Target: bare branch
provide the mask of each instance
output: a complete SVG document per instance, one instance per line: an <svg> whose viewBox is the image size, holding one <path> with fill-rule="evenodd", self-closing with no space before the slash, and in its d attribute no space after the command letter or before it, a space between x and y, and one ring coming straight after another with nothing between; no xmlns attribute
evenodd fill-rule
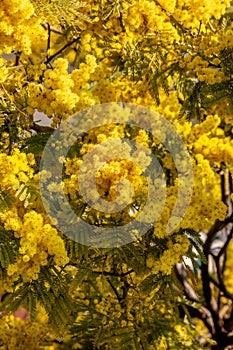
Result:
<svg viewBox="0 0 233 350"><path fill-rule="evenodd" d="M37 132L40 133L51 133L55 131L55 129L48 126L43 126L38 124L37 125L34 121L32 129Z"/></svg>

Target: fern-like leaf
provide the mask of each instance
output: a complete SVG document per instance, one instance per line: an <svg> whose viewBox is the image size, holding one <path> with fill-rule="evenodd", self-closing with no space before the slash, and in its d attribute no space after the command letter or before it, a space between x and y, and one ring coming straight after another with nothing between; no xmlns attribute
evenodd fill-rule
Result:
<svg viewBox="0 0 233 350"><path fill-rule="evenodd" d="M74 28L83 26L83 22L91 22L91 19L85 12L88 7L88 3L86 2L74 0L65 0L67 1L59 0L32 0L33 5L37 14L39 14L45 21L50 23L66 25L66 26ZM81 12L80 9L84 9Z"/></svg>

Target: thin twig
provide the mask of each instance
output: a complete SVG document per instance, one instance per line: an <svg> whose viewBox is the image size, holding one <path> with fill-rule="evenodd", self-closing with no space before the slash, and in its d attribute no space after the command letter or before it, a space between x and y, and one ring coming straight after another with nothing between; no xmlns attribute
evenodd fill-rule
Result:
<svg viewBox="0 0 233 350"><path fill-rule="evenodd" d="M217 259L220 259L221 256L225 251L233 236L233 227L230 232L226 241L223 246L220 250L217 256Z"/></svg>
<svg viewBox="0 0 233 350"><path fill-rule="evenodd" d="M50 63L53 59L64 51L64 50L72 45L77 42L80 41L80 38L76 38L74 39L70 42L69 42L60 49L54 54L49 57L45 62L45 64L46 64Z"/></svg>
<svg viewBox="0 0 233 350"><path fill-rule="evenodd" d="M51 133L55 131L54 127L53 129L52 127L39 125L34 122L33 125L32 130L33 130L40 133Z"/></svg>
<svg viewBox="0 0 233 350"><path fill-rule="evenodd" d="M132 269L124 273L111 272L105 271L92 271L93 273L102 275L107 276L123 277L124 277L132 273L133 272L135 271Z"/></svg>

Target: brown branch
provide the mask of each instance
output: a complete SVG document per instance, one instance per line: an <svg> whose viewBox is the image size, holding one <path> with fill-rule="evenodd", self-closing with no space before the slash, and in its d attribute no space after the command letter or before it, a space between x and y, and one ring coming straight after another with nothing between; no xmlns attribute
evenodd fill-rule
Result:
<svg viewBox="0 0 233 350"><path fill-rule="evenodd" d="M186 305L186 307L189 313L192 318L197 318L201 319L211 334L213 334L213 321L212 321L210 312L209 312L203 308L202 310L200 309L193 308L192 306ZM182 274L183 271L180 272L177 266L175 266L175 273L177 278L182 285L183 288L183 292L185 296L188 300L193 302L200 303L200 302L197 298L195 292L191 286L187 281L187 276ZM181 317L184 316L184 312L182 308L183 307L177 307L179 308L179 312Z"/></svg>
<svg viewBox="0 0 233 350"><path fill-rule="evenodd" d="M183 292L186 298L191 301L194 302L200 303L196 294L194 290L188 282L187 279L187 275L184 267L183 264L180 268L176 265L174 270L176 277L181 284L183 288Z"/></svg>
<svg viewBox="0 0 233 350"><path fill-rule="evenodd" d="M102 275L107 276L123 277L124 277L132 273L133 272L135 271L132 269L124 273L111 272L105 271L92 271L93 273Z"/></svg>
<svg viewBox="0 0 233 350"><path fill-rule="evenodd" d="M233 236L233 227L230 232L226 241L223 246L220 250L216 258L219 260L222 254L224 253L227 248L227 247L231 240Z"/></svg>
<svg viewBox="0 0 233 350"><path fill-rule="evenodd" d="M210 264L206 264L202 263L201 271L202 287L206 306L211 313L213 320L215 328L215 333L219 333L220 332L219 323L219 319L214 301L215 301L212 295L211 289L210 286L210 277L208 269L209 265ZM232 215L223 221L217 220L210 230L207 236L207 238L203 246L203 252L206 257L207 261L209 261L209 256L211 252L211 247L212 243L218 232L229 224L232 220Z"/></svg>
<svg viewBox="0 0 233 350"><path fill-rule="evenodd" d="M209 273L209 264L202 263L201 272L202 286L205 302L207 308L210 312L213 319L215 330L214 334L217 337L222 335L222 328L220 324L220 320L219 316L217 303L212 294L212 291L210 286L210 282L214 283L212 278ZM219 290L226 294L231 300L231 296L224 285L220 270L219 261L223 251L216 258L211 252L211 246L218 232L225 228L228 224L232 222L233 218L232 212L224 221L217 220L211 228L208 233L207 238L203 246L203 252L206 258L209 263L209 256L212 255L216 265L219 283ZM227 201L226 200L225 193L226 193L225 186L225 177L221 177L221 184L223 200ZM225 250L225 244L224 247Z"/></svg>
<svg viewBox="0 0 233 350"><path fill-rule="evenodd" d="M56 130L55 129L48 126L43 126L38 124L37 125L34 121L32 129L33 130L39 133L52 133Z"/></svg>
<svg viewBox="0 0 233 350"><path fill-rule="evenodd" d="M210 282L211 282L222 292L225 297L232 300L233 302L233 294L229 293L226 289L224 285L223 286L219 283L212 277L210 275Z"/></svg>
<svg viewBox="0 0 233 350"><path fill-rule="evenodd" d="M211 245L217 233L224 228L230 223L233 223L233 214L232 214L223 221L217 220L209 231L207 235L207 238L204 244L204 248L203 252L205 250L208 255L210 252ZM207 254L206 257L207 259Z"/></svg>
<svg viewBox="0 0 233 350"><path fill-rule="evenodd" d="M18 66L19 65L20 57L22 52L18 51L15 53L15 62L14 66Z"/></svg>
<svg viewBox="0 0 233 350"><path fill-rule="evenodd" d="M122 298L113 284L109 278L106 278L106 279L110 285L116 296L119 303L121 304L122 302Z"/></svg>
<svg viewBox="0 0 233 350"><path fill-rule="evenodd" d="M223 334L221 337L214 339L217 343L217 345L213 345L212 348L212 350L226 350L226 347L233 344L233 335L228 337L227 338L226 334Z"/></svg>
<svg viewBox="0 0 233 350"><path fill-rule="evenodd" d="M126 306L126 298L129 290L131 286L130 285L127 280L126 276L122 277L121 276L121 281L125 284L122 287L122 299L121 304L122 308L125 308Z"/></svg>
<svg viewBox="0 0 233 350"><path fill-rule="evenodd" d="M80 41L80 38L76 38L66 44L54 54L49 57L45 62L45 64L47 64L51 62L54 58L64 51L64 50L72 45L77 42Z"/></svg>
<svg viewBox="0 0 233 350"><path fill-rule="evenodd" d="M58 34L62 35L62 31L58 29L57 28L50 25L50 31L56 33L54 34ZM46 30L48 30L48 23L44 24L42 24L42 27Z"/></svg>
<svg viewBox="0 0 233 350"><path fill-rule="evenodd" d="M47 41L47 52L50 48L51 44L51 29L49 23L47 23L48 36ZM49 55L47 55L47 61L49 59Z"/></svg>
<svg viewBox="0 0 233 350"><path fill-rule="evenodd" d="M212 319L210 313L208 316L207 310L203 309L196 309L189 305L185 305L185 306L191 317L192 318L197 318L203 321L204 324L212 336L213 332L213 324ZM178 306L179 313L182 318L185 316L185 313L182 307L183 306Z"/></svg>
<svg viewBox="0 0 233 350"><path fill-rule="evenodd" d="M182 33L185 33L186 31L185 29L180 22L177 21L173 15L169 12L160 4L158 0L154 0L155 3L162 11L163 12L169 17L174 24L175 26L176 24L179 28L180 30L181 28Z"/></svg>

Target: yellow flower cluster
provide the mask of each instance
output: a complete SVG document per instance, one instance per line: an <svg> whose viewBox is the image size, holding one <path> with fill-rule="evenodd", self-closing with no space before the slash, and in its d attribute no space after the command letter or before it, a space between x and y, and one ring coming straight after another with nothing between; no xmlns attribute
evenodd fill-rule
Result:
<svg viewBox="0 0 233 350"><path fill-rule="evenodd" d="M98 84L96 86L93 90L93 94L96 96L98 96L100 103L115 102L116 100L116 94L114 84L104 79L100 79L98 82Z"/></svg>
<svg viewBox="0 0 233 350"><path fill-rule="evenodd" d="M121 11L122 15L121 20L118 12L114 13L106 22L105 25L108 31L109 38L114 38L114 36L118 34L120 38L118 42L119 44L121 39L122 42L130 44L142 34L144 34L144 28L146 27L147 33L158 33L158 31L163 32L167 39L167 43L172 41L178 39L179 35L174 27L175 22L180 24L183 28L194 29L199 27L200 21L202 24L202 28L208 28L207 24L214 16L217 20L225 12L226 8L230 6L230 0L217 0L214 4L209 0L200 1L200 0L169 1L165 0L156 1L148 0L135 0L129 3L125 2L121 4ZM94 44L94 40L86 39L85 42L85 46L89 53ZM104 33L99 22L95 28L100 36ZM173 24L168 20L172 14L173 18ZM127 38L125 42L125 34Z"/></svg>
<svg viewBox="0 0 233 350"><path fill-rule="evenodd" d="M145 185L145 180L142 175L143 175L143 171L134 163L126 159L118 160L113 160L109 162L99 169L96 178L96 183L98 191L102 197L106 197L109 201L117 199L117 193L119 190L118 184L123 179L127 179L132 185L135 191L134 196L140 196L144 199L147 193L147 189ZM124 197L126 200L129 193L124 191Z"/></svg>
<svg viewBox="0 0 233 350"><path fill-rule="evenodd" d="M8 68L6 66L6 61L2 58L0 58L0 83L4 83L5 82L7 78L9 73L8 72Z"/></svg>
<svg viewBox="0 0 233 350"><path fill-rule="evenodd" d="M79 189L80 183L82 186L82 196L91 198L92 202L97 204L101 197L110 202L107 208L111 207L116 209L115 205L122 205L126 206L136 202L139 203L147 197L147 184L143 173L151 161L148 149L148 154L140 150L132 150L130 145L119 140L119 138L124 138L124 125L119 125L110 124L101 127L95 130L90 131L86 137L88 143L84 143L79 155L83 156L88 155L88 163L84 164L81 158L73 157L75 158L65 160L65 172L68 177L64 181L64 191L72 200L76 200L80 196ZM90 182L94 170L95 182L91 187ZM111 161L105 161L109 155L109 151L111 151ZM114 146L107 143L114 140ZM110 203L117 199L117 203Z"/></svg>
<svg viewBox="0 0 233 350"><path fill-rule="evenodd" d="M25 321L17 317L16 319L13 315L6 315L1 318L0 329L0 350L13 350L17 349L22 350L40 350L43 343L46 339L48 335L48 327L44 324L36 322L29 321Z"/></svg>
<svg viewBox="0 0 233 350"><path fill-rule="evenodd" d="M223 71L217 70L213 68L207 67L208 68L203 68L199 71L196 71L198 80L202 82L205 81L210 84L214 84L219 83L225 80L225 75Z"/></svg>
<svg viewBox="0 0 233 350"><path fill-rule="evenodd" d="M177 187L176 186L170 186L166 188L166 199L163 210L160 217L159 218L154 225L154 232L155 236L160 238L164 238L169 235L167 232L167 225L168 221L171 216L172 210L176 202ZM154 204L154 210L155 212L159 210L160 205L162 205L157 200ZM176 229L177 230L179 229L179 225Z"/></svg>
<svg viewBox="0 0 233 350"><path fill-rule="evenodd" d="M162 11L161 7L156 4L156 2L148 0L144 0L140 1L136 0L132 4L128 9L125 15L125 28L128 35L133 36L137 36L138 34L142 34L142 30L146 23L149 33L152 33L161 30L163 31L170 30L173 35L175 35L175 32L169 22L166 23L164 20L166 18L166 14ZM174 10L175 5L175 1L170 1L172 2L167 2L166 7L171 9L169 10ZM168 40L170 39L168 35Z"/></svg>
<svg viewBox="0 0 233 350"><path fill-rule="evenodd" d="M155 240L163 240L164 247L159 251L147 241L147 235L132 243L132 255L121 254L124 247L104 253L88 249L84 256L87 266L94 267L94 272L83 277L93 283L80 283L73 293L82 307L75 322L80 323L90 316L97 320L103 316L101 333L109 337L109 348L117 348L118 336L113 340L108 336L114 327L125 328L134 335L137 327L142 329L148 320L152 322L157 310L162 310L167 317L164 305L157 305L156 288L147 293L142 286L144 281L149 288L147 277L153 278L153 274L170 275L175 264L186 255L190 245L188 237L179 233L180 229L208 230L217 219L225 220L227 207L222 203L220 176L215 170L223 161L233 172L233 142L230 137L230 125L225 126L223 122L233 124L229 103L223 100L210 111L202 111L202 122L196 125L184 117L178 118L185 96L179 91L181 77L178 73L174 75L170 69L179 64L183 74L191 81L205 82L210 85L225 81L229 72L225 70L222 49L233 47L232 33L233 26L229 25L227 29L213 28L214 18L218 20L231 1L224 0L149 0L116 1L116 7L108 0L89 0L91 18L96 20L65 33L62 27L53 27L54 22L44 25L50 31L48 41L44 41L45 32L40 23L29 0L1 0L0 5L0 43L5 53L15 50L23 51L18 65L0 58L0 83L4 84L2 103L8 102L14 111L12 120L20 125L19 137L31 132L34 110L42 111L52 118L52 127L56 127L62 120L87 107L113 101L134 103L146 106L159 113L174 125L183 138L193 159L194 175L194 187L190 205L175 232L167 233L167 221L181 219L171 215L176 202L178 189L185 186L177 177L175 166L170 153L165 151L162 144L167 136L163 123L141 113L134 114L146 129L156 125L158 140L148 132L128 124L123 125L131 120L129 108L106 108L101 116L86 110L85 130L92 129L76 139L75 132L71 136L75 147L70 149L70 158L58 160L65 163L63 183L50 182L47 188L52 194L64 190L74 209L84 204L79 186L93 202L103 199L115 210L114 202L120 197L119 205L126 202L130 205L110 219L111 213L102 218L85 206L83 217L90 213L100 226L119 223L124 224L130 219L134 219L146 201L148 188L152 184L166 192L166 200L161 215L151 230ZM69 263L64 242L59 232L45 216L40 198L26 206L25 201L27 183L31 178L37 183L39 177L45 182L53 175L49 171L33 174L34 157L15 150L10 155L0 154L0 191L9 191L16 197L13 209L0 212L0 226L14 232L14 238L19 244L16 259L6 269L7 278L3 282L2 291L12 291L12 284L20 285L37 279L43 267L52 264L63 266ZM24 322L3 316L0 328L0 350L15 349L39 349L43 331L31 322ZM159 107L150 91L154 83L153 78L160 69L168 76L169 96L159 86L160 102ZM167 176L162 186L153 172L149 149L153 149ZM154 216L161 211L158 192L153 197L141 222L151 222L150 209ZM165 349L170 347L169 337L159 337L149 349ZM230 244L225 276L226 285L231 292L232 286L229 277L232 248ZM183 344L192 347L185 329L175 326ZM68 128L63 139L52 145L58 151L71 140ZM131 139L144 146L143 150L132 147L123 138ZM90 180L94 168L94 187L90 187ZM79 273L79 267L68 267L69 271ZM149 170L149 181L145 181L144 170ZM97 120L103 126L91 129ZM143 251L142 255L134 254L134 248ZM183 202L189 201L188 194L183 196ZM117 123L121 120L122 124L113 125L114 116ZM8 131L2 134L3 139L9 136ZM143 71L142 78L138 72L141 66ZM108 147L108 142L114 140L113 146ZM137 51L143 50L144 59ZM130 60L135 63L133 68L129 65ZM78 254L84 249L78 246ZM136 335L136 341L140 342L140 336ZM75 256L76 246L71 251ZM126 186L120 187L125 179ZM76 348L81 347L77 340ZM181 202L178 209L183 210ZM78 151L74 158L73 151Z"/></svg>
<svg viewBox="0 0 233 350"><path fill-rule="evenodd" d="M213 163L213 162L217 162L218 163L222 161L232 166L233 162L233 139L232 141L230 137L208 137L208 135L204 134L194 143L193 147L196 154L202 154L207 159Z"/></svg>
<svg viewBox="0 0 233 350"><path fill-rule="evenodd" d="M205 135L214 135L215 132L217 128L220 124L221 123L221 119L217 116L219 115L208 115L203 122L202 122L198 124L194 125L190 131L189 135L187 135L187 141L188 141L190 145L202 136Z"/></svg>
<svg viewBox="0 0 233 350"><path fill-rule="evenodd" d="M168 97L163 89L159 90L160 96L160 105L151 108L155 110L169 120L173 122L174 126L176 127L175 121L177 125L182 124L182 120L177 120L177 114L178 116L181 108L181 105L178 99L178 95L175 91L171 91ZM183 125L181 129L183 132L184 127ZM187 121L186 124L188 124Z"/></svg>
<svg viewBox="0 0 233 350"><path fill-rule="evenodd" d="M31 50L33 42L41 42L46 40L45 31L40 24L40 20L35 14L33 6L29 0L24 0L20 1L16 0L2 0L0 4L0 15L1 19L0 28L0 48L4 50L5 53L10 53L14 49L21 51L27 54L31 54Z"/></svg>
<svg viewBox="0 0 233 350"><path fill-rule="evenodd" d="M28 87L29 101L30 107L39 109L37 110L43 112L49 117L55 116L53 118L52 128L54 127L59 123L61 118L65 119L71 116L75 112L84 109L88 106L95 104L95 100L89 90L89 82L91 73L93 73L96 67L95 56L88 55L85 59L85 63L81 63L78 70L77 68L70 73L68 73L68 60L61 58L56 59L54 63L54 69L46 70L44 74L44 85L40 84L30 83Z"/></svg>
<svg viewBox="0 0 233 350"><path fill-rule="evenodd" d="M179 225L175 228L177 232L181 228L192 228L197 231L202 230L208 230L214 223L216 219L223 220L225 219L227 209L221 200L221 195L220 176L212 168L208 159L205 159L200 153L195 156L197 163L193 165L194 171L194 186L191 201L183 218ZM176 179L174 185L167 187L167 195L163 211L159 219L154 226L154 234L158 237L163 238L167 236L167 226L168 220L176 220L176 217L171 217L173 208L176 203L176 199L178 188L181 188L183 185L181 180ZM154 203L154 211L159 210L159 203ZM165 167L169 169L169 165Z"/></svg>
<svg viewBox="0 0 233 350"><path fill-rule="evenodd" d="M197 79L201 82L205 82L211 85L227 81L229 78L229 73L225 66L226 62L225 63L223 52L227 52L227 50L231 50L232 44L232 36L231 34L233 26L229 24L224 31L220 28L206 27L205 31L201 30L201 35L197 35L194 30L192 34L184 45L184 52L179 62L179 66L185 70L183 72L191 78ZM201 25L203 27L203 21Z"/></svg>
<svg viewBox="0 0 233 350"><path fill-rule="evenodd" d="M145 81L139 81L135 86L135 84L130 78L120 75L111 83L115 90L116 100L116 101L129 103L133 103L142 105L150 107L152 107L156 105L154 99L148 91L148 83Z"/></svg>
<svg viewBox="0 0 233 350"><path fill-rule="evenodd" d="M64 242L58 233L56 229L49 224L45 223L42 215L32 210L23 215L23 219L19 216L16 208L13 209L6 211L0 214L0 218L3 223L6 230L13 230L15 237L20 239L20 245L18 258L14 264L9 265L7 270L8 278L7 286L10 286L12 282L17 281L21 277L24 282L30 281L37 278L40 271L40 267L48 264L48 256L54 256L54 263L59 266L65 265L69 261L64 244Z"/></svg>
<svg viewBox="0 0 233 350"><path fill-rule="evenodd" d="M219 83L226 80L225 74L223 70L219 68L220 60L218 57L212 58L211 55L215 56L219 54L219 49L217 49L217 52L210 52L203 48L204 53L206 54L206 58L196 54L195 52L187 54L179 64L181 68L184 68L187 72L187 74L191 77L195 76L200 82L206 82L209 84L214 84ZM205 43L204 39L200 44L198 43L199 47L202 47L202 44ZM208 46L209 42L205 44ZM215 49L216 51L216 44ZM211 68L210 66L211 63Z"/></svg>
<svg viewBox="0 0 233 350"><path fill-rule="evenodd" d="M12 155L7 155L4 153L0 154L0 175L1 179L0 188L4 190L11 188L17 189L20 185L20 181L25 183L33 177L33 170L31 166L35 164L34 156L31 154L20 153L19 149L14 149Z"/></svg>
<svg viewBox="0 0 233 350"><path fill-rule="evenodd" d="M223 50L226 46L228 48L232 48L233 46L233 41L232 37L233 33L233 27L232 23L231 23L227 30L224 33L221 39L222 39L220 46Z"/></svg>
<svg viewBox="0 0 233 350"><path fill-rule="evenodd" d="M213 17L219 19L220 17L230 5L230 0L219 0L214 2L214 3L210 0L183 0L178 2L173 13L174 18L178 21L181 22L184 27L190 28L198 28L200 21L203 25L207 25L208 21Z"/></svg>
<svg viewBox="0 0 233 350"><path fill-rule="evenodd" d="M233 171L233 142L229 136L225 136L225 132L220 126L221 121L220 117L225 112L220 109L224 107L218 107L219 115L208 115L203 122L195 125L190 129L185 138L188 146L192 152L194 158L197 162L197 167L195 170L195 183L193 200L197 202L199 196L202 203L198 203L203 207L206 201L206 208L202 211L210 214L211 210L213 215L211 222L217 214L216 218L223 220L225 216L225 209L223 204L221 201L221 195L220 176L213 169L213 165L219 169L221 162L225 162L231 172ZM226 119L230 115L228 106L225 106L227 113ZM193 201L189 209L190 211L193 205ZM193 206L197 208L198 204L197 203ZM210 218L205 217L208 222ZM218 213L217 207L220 209ZM202 216L201 212L199 215Z"/></svg>
<svg viewBox="0 0 233 350"><path fill-rule="evenodd" d="M100 38L104 33L103 27L99 20L96 24L96 22L91 24L89 22L87 25L87 30L83 31L81 34L81 43L82 49L80 55L80 59L82 59L88 55L89 54L91 54L98 58L102 60L104 57L103 50L99 44L100 43L104 44L104 40ZM97 40L96 34L100 35L99 36Z"/></svg>
<svg viewBox="0 0 233 350"><path fill-rule="evenodd" d="M208 161L204 159L200 154L196 156L198 164L194 166L194 186L192 198L191 202L189 206L182 222L181 223L181 228L191 228L197 231L203 230L201 231L209 230L214 223L216 219L224 220L226 216L227 211L227 207L221 200L220 186L220 182L219 175L215 174Z"/></svg>
<svg viewBox="0 0 233 350"><path fill-rule="evenodd" d="M218 104L213 106L213 110L215 110L218 115L222 117L220 118L225 121L226 124L231 124L233 127L233 117L232 112L230 108L229 101L227 98L224 98L219 101L218 100Z"/></svg>
<svg viewBox="0 0 233 350"><path fill-rule="evenodd" d="M147 267L150 268L153 273L156 274L160 272L164 275L170 275L174 266L177 262L181 261L182 257L186 254L190 245L190 243L188 239L185 235L177 235L175 238L175 243L170 239L167 244L167 248L163 253L159 259L155 259L153 255L149 255L148 259L147 260Z"/></svg>

